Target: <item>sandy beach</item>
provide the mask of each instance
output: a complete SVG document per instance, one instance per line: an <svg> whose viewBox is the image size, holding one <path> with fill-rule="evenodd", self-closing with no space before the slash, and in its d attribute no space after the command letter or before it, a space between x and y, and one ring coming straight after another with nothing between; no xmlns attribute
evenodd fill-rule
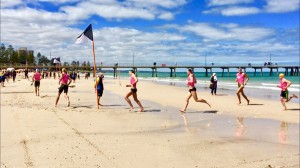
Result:
<svg viewBox="0 0 300 168"><path fill-rule="evenodd" d="M213 96L208 92L198 92L198 97L203 98L211 103L211 108L204 104L196 103L191 99L189 106L185 114L181 114L179 110L184 104L188 92L187 88L168 85L160 85L154 82L141 80L138 84L138 96L146 111L140 114L138 105L131 99L135 107L133 111L129 112L129 107L124 98L125 94L130 90L124 86L130 81L105 78L104 83L105 90L101 102L104 106L99 109L96 108L96 98L93 87L93 78L86 80L82 77L74 83L75 87L69 89L71 106L67 108L67 101L61 96L58 107L54 106L59 85L58 80L50 79L42 79L39 97L34 95L34 88L28 80L23 79L19 76L15 84L11 80L1 88L1 167L5 168L18 167L65 167L80 168L84 167L119 168L154 168L182 168L209 167L213 168L266 167L299 167L299 104L293 102L287 103L288 111L282 111L282 106L279 101L250 97L250 106L242 99L242 105L237 105L237 99L234 93L230 94L219 92L218 96Z"/></svg>

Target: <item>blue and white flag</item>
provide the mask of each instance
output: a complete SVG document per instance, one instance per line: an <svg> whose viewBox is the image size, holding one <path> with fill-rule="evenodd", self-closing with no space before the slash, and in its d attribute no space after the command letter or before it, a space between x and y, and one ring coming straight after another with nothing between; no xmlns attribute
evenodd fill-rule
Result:
<svg viewBox="0 0 300 168"><path fill-rule="evenodd" d="M76 43L81 43L89 41L91 41L92 43L93 39L93 35L92 26L91 23L79 37L77 37Z"/></svg>

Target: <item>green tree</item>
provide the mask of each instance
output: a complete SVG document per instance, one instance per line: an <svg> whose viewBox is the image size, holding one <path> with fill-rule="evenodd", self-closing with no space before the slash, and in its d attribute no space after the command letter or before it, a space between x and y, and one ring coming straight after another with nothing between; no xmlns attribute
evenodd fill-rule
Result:
<svg viewBox="0 0 300 168"><path fill-rule="evenodd" d="M1 44L0 51L0 63L4 63L4 57L6 50L6 48L4 44Z"/></svg>
<svg viewBox="0 0 300 168"><path fill-rule="evenodd" d="M46 56L42 55L39 60L39 63L42 64L46 64L51 63L51 59L50 61Z"/></svg>
<svg viewBox="0 0 300 168"><path fill-rule="evenodd" d="M40 52L38 52L37 55L37 64L39 65L40 64L40 60L42 56Z"/></svg>
<svg viewBox="0 0 300 168"><path fill-rule="evenodd" d="M64 62L63 65L64 66L69 66L69 63L68 62Z"/></svg>
<svg viewBox="0 0 300 168"><path fill-rule="evenodd" d="M35 62L35 58L33 54L34 53L29 53L27 57L27 60L29 64L33 64Z"/></svg>
<svg viewBox="0 0 300 168"><path fill-rule="evenodd" d="M5 63L9 63L10 61L10 55L12 55L13 51L14 51L12 46L10 44L9 46L5 51L3 57L3 62Z"/></svg>
<svg viewBox="0 0 300 168"><path fill-rule="evenodd" d="M10 61L13 63L20 63L19 56L18 58L18 53L15 51L14 51L10 58Z"/></svg>

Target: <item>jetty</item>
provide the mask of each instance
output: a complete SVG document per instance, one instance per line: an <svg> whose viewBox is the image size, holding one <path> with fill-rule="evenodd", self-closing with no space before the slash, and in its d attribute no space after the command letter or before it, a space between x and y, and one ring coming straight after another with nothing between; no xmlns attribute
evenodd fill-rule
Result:
<svg viewBox="0 0 300 168"><path fill-rule="evenodd" d="M242 68L246 73L248 69L254 70L254 76L258 76L258 72L262 77L264 74L264 69L268 69L269 73L269 76L273 76L275 72L278 76L279 69L284 69L284 74L287 76L299 76L300 74L299 72L300 66L284 65L261 65L263 66L255 65L225 65L227 66L219 65L208 65L210 66L204 65L164 65L166 64L158 65L120 65L116 64L112 65L103 65L97 66L97 70L108 69L113 70L114 77L116 78L118 70L123 69L133 69L137 74L139 69L150 69L152 72L152 77L158 77L157 73L159 69L170 69L170 77L176 77L176 71L179 69L192 69L193 71L196 69L201 69L205 70L205 75L208 76L213 72L213 69L222 69L222 76L224 76L227 72L227 76L230 76L230 70L233 69ZM57 66L45 65L13 65L1 64L0 69L4 69L12 67L16 69L34 69L38 68L47 69L57 69ZM64 68L83 71L91 70L93 67L75 66L69 65L71 66L59 66L59 69Z"/></svg>

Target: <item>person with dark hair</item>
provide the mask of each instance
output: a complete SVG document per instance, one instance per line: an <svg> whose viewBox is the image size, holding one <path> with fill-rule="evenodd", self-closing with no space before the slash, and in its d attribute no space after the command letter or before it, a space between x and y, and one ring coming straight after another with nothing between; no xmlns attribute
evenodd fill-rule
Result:
<svg viewBox="0 0 300 168"><path fill-rule="evenodd" d="M187 72L188 77L187 79L187 83L189 90L189 94L187 98L186 99L186 103L184 107L180 110L181 112L185 113L186 110L189 103L190 98L193 97L196 102L199 102L207 104L210 108L211 106L207 101L203 99L199 99L197 96L196 90L195 83L197 83L196 79L193 73L192 69L188 69Z"/></svg>
<svg viewBox="0 0 300 168"><path fill-rule="evenodd" d="M249 80L249 78L247 74L242 72L242 68L240 68L239 67L238 72L236 75L236 81L238 84L238 89L236 93L238 98L239 103L237 104L241 104L241 100L240 95L241 93L242 95L246 100L248 105L249 105L250 101L244 93L244 89L247 84L247 83ZM245 79L246 77L246 81Z"/></svg>
<svg viewBox="0 0 300 168"><path fill-rule="evenodd" d="M13 82L15 82L15 81L17 74L15 70L12 71Z"/></svg>
<svg viewBox="0 0 300 168"><path fill-rule="evenodd" d="M28 69L25 69L24 74L25 72L25 79L28 79Z"/></svg>
<svg viewBox="0 0 300 168"><path fill-rule="evenodd" d="M67 71L64 67L62 70L62 75L60 79L59 80L60 87L57 89L59 89L57 99L56 97L56 101L55 105L56 107L59 100L61 94L64 90L65 95L64 96L68 102L68 107L70 106L70 102L68 94L68 88L70 84L72 81L68 74L67 75Z"/></svg>
<svg viewBox="0 0 300 168"><path fill-rule="evenodd" d="M99 73L99 74L94 85L95 91L95 92L97 95L97 102L98 102L97 107L99 110L99 106L103 106L100 104L100 98L102 97L104 89L103 80L104 76L103 73Z"/></svg>
<svg viewBox="0 0 300 168"><path fill-rule="evenodd" d="M133 96L134 100L139 106L141 108L141 112L144 112L144 109L140 101L138 100L137 95L137 87L136 87L138 80L135 74L134 70L130 70L129 72L130 78L130 85L126 85L126 87L131 87L131 89L129 93L125 96L125 100L127 101L130 106L130 110L129 111L133 110L134 108L129 98L131 96Z"/></svg>

